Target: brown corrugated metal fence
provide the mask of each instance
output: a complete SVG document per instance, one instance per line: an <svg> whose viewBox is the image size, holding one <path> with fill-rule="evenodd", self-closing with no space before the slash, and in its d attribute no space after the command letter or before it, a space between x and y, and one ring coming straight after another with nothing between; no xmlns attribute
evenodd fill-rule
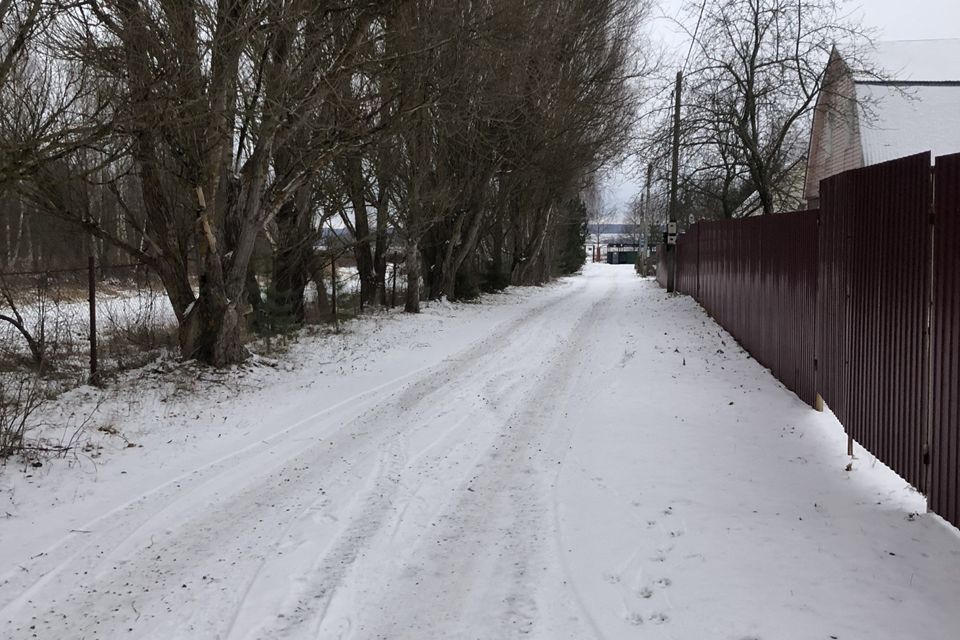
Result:
<svg viewBox="0 0 960 640"><path fill-rule="evenodd" d="M759 320L764 337L758 348L757 360L771 369L774 375L808 404L814 404L816 397L814 352L816 329L818 219L816 210L762 217L762 243L761 270L763 275L761 296L763 315Z"/></svg>
<svg viewBox="0 0 960 640"><path fill-rule="evenodd" d="M698 230L695 224L685 233L679 236L676 247L677 258L676 285L677 291L698 298L699 269L698 265L699 255Z"/></svg>
<svg viewBox="0 0 960 640"><path fill-rule="evenodd" d="M960 526L960 154L936 159L935 208L934 291L932 357L932 430L930 447L930 508L947 520Z"/></svg>
<svg viewBox="0 0 960 640"><path fill-rule="evenodd" d="M960 154L937 159L935 189L931 187L931 154L922 154L834 176L820 183L821 210L694 225L678 242L678 290L691 295L762 364L803 400L813 405L819 393L854 439L930 497L931 509L960 526L960 233ZM936 251L930 256L932 232ZM931 227L931 210L935 211L935 226Z"/></svg>
<svg viewBox="0 0 960 640"><path fill-rule="evenodd" d="M812 405L815 399L813 348L815 332L817 212L800 212L740 220L697 223L687 235L698 239L697 277L678 272L678 281L698 282L695 297L709 313L735 337L745 349L802 399Z"/></svg>
<svg viewBox="0 0 960 640"><path fill-rule="evenodd" d="M700 243L700 296L698 300L708 313L730 332L749 352L756 353L760 340L760 322L753 303L759 301L760 287L762 222L759 217L744 220L699 223Z"/></svg>
<svg viewBox="0 0 960 640"><path fill-rule="evenodd" d="M925 395L924 337L926 320L930 189L930 154L922 154L834 176L821 182L821 259L819 347L817 357L819 370L818 391L852 437L914 485L923 488L922 448L924 435Z"/></svg>

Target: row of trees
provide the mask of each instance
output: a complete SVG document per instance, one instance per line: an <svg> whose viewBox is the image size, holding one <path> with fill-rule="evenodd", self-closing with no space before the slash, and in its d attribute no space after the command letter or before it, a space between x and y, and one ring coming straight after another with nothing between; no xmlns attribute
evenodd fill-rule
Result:
<svg viewBox="0 0 960 640"><path fill-rule="evenodd" d="M26 214L36 235L39 215L69 222L94 247L121 253L148 266L161 279L177 318L182 356L222 366L245 358L242 337L251 309L263 301L262 285L251 267L253 255L266 241L271 258L269 291L275 305L301 318L307 280L323 280L317 257L325 225L346 226L365 304L383 303L389 253L402 252L408 279L406 309L416 313L422 296L458 298L484 286L540 283L576 261L570 247L582 242L584 209L580 196L628 145L637 110L638 54L633 43L645 4L630 0L283 0L0 0L0 187L7 195L6 247Z"/></svg>

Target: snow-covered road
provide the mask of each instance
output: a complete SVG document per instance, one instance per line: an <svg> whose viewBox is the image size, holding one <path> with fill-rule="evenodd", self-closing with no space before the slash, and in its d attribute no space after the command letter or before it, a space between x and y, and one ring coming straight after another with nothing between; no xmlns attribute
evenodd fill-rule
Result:
<svg viewBox="0 0 960 640"><path fill-rule="evenodd" d="M149 424L170 417L170 407L148 402L114 420L145 447L115 452L95 474L57 468L31 478L5 479L6 516L0 522L0 638L366 638L719 639L956 639L960 625L960 535L923 510L923 500L864 451L848 472L844 436L831 416L813 412L774 380L687 298L671 298L624 266L589 265L584 275L544 289L496 296L486 305L440 305L418 318L384 320L389 335L360 340L337 358L363 363L351 368L316 357L206 408L196 397L183 400L170 427Z"/></svg>

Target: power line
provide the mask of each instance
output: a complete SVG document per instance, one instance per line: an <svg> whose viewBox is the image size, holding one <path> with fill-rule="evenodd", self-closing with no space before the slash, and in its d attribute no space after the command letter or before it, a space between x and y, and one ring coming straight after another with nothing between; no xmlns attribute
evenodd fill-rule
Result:
<svg viewBox="0 0 960 640"><path fill-rule="evenodd" d="M683 67L681 71L685 72L690 57L696 40L705 10L707 0L704 0L701 6L694 33L691 40Z"/></svg>

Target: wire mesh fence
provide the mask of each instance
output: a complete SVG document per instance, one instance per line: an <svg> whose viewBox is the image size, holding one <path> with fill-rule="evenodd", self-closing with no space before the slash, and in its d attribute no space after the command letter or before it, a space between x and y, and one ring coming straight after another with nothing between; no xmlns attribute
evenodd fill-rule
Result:
<svg viewBox="0 0 960 640"><path fill-rule="evenodd" d="M5 371L26 365L54 377L79 378L86 374L88 381L98 382L103 357L111 369L126 368L144 360L170 344L170 328L175 319L162 286L141 263L115 264L100 268L91 257L85 268L63 268L43 270L20 270L0 272L0 363Z"/></svg>
<svg viewBox="0 0 960 640"><path fill-rule="evenodd" d="M162 284L150 268L141 263L101 264L89 259L84 267L0 270L0 372L33 369L64 380L97 382L101 374L132 368L155 358L164 350L175 350L177 318ZM365 312L359 271L348 255L337 253L323 259L318 273L313 274L304 293L304 321L308 324L338 323ZM376 306L390 308L402 305L406 294L406 275L399 260L387 262L384 277L377 287ZM289 322L266 324L260 316L270 313L270 264L260 265L263 276L256 276L262 305L251 318L251 339L265 327L288 331L298 324Z"/></svg>

